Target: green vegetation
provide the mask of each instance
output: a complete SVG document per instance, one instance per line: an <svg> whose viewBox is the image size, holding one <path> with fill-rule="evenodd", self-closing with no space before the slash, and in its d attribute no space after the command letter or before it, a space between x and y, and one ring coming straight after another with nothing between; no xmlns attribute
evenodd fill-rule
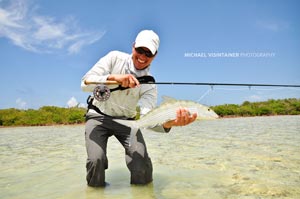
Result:
<svg viewBox="0 0 300 199"><path fill-rule="evenodd" d="M250 103L252 102L246 101L241 105L229 104L221 105L212 107L212 108L219 116L224 117L228 116L229 117L250 116L260 116L281 115L300 115L300 99L292 98L289 99L277 100L272 99L267 101L261 102L256 102Z"/></svg>
<svg viewBox="0 0 300 199"><path fill-rule="evenodd" d="M13 108L0 110L0 126L36 126L47 125L68 124L79 124L84 122L84 115L87 109L81 108L65 108L50 106L44 106L37 110L32 109L24 110L15 109Z"/></svg>
<svg viewBox="0 0 300 199"><path fill-rule="evenodd" d="M74 107L75 108L65 108L50 106L44 106L37 110L32 109L24 110L15 109L13 108L0 110L0 126L39 126L46 125L69 124L82 124L85 120L84 115L87 109ZM300 99L292 98L291 99L275 100L270 100L263 102L252 102L245 101L242 105L228 104L211 107L216 113L222 117L254 116L277 115L300 115ZM136 110L139 112L139 109Z"/></svg>

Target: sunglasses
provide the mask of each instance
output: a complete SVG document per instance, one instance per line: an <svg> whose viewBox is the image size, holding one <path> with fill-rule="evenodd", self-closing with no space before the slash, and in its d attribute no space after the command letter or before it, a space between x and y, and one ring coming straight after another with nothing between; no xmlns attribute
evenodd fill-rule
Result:
<svg viewBox="0 0 300 199"><path fill-rule="evenodd" d="M146 57L151 58L155 56L149 51L145 50L141 47L137 47L139 48L135 48L135 51L140 54L145 54L145 56L148 56Z"/></svg>

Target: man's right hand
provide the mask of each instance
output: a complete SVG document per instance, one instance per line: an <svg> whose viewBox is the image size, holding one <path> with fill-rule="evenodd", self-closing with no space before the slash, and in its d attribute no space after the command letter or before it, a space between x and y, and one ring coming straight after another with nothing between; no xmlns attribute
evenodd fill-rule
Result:
<svg viewBox="0 0 300 199"><path fill-rule="evenodd" d="M129 74L112 74L108 76L107 80L117 81L122 87L127 88L127 87L134 88L139 86L140 84L139 82L133 75Z"/></svg>

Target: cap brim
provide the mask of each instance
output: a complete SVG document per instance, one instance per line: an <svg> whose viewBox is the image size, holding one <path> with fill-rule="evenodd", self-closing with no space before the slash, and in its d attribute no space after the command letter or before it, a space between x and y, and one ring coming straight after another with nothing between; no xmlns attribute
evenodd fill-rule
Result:
<svg viewBox="0 0 300 199"><path fill-rule="evenodd" d="M135 46L136 48L140 47L144 47L149 49L153 55L156 53L156 49L155 46L148 42L139 41L135 43Z"/></svg>

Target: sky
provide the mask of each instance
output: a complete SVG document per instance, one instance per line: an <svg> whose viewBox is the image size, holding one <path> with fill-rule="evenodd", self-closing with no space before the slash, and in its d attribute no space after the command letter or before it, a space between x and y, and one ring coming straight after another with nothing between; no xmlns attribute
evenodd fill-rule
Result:
<svg viewBox="0 0 300 199"><path fill-rule="evenodd" d="M37 109L43 106L50 106L71 107L77 105L84 106L89 93L83 92L80 87L81 78L100 58L112 50L116 50L131 53L132 45L138 32L144 29L154 30L160 36L160 47L157 55L151 66L151 72L157 81L166 82L199 82L232 83L275 84L295 84L300 85L300 2L296 0L180 0L155 0L149 1L131 0L127 1L119 0L104 1L100 0L66 0L56 1L34 0L0 0L0 90L0 109L12 108L27 109ZM246 101L264 101L270 99L300 98L300 89L292 88L256 87L200 86L158 85L159 99L163 96L168 96L178 99L194 100L206 105L233 104L240 104Z"/></svg>

